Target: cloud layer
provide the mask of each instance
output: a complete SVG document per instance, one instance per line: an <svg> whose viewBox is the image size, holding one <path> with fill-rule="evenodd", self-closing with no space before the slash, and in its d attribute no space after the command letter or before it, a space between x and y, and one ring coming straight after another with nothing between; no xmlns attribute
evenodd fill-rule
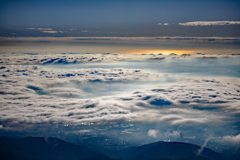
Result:
<svg viewBox="0 0 240 160"><path fill-rule="evenodd" d="M240 54L204 54L200 53L192 54L183 54L179 55L174 53L168 54L170 55L156 54L118 54L104 53L98 54L100 53L92 54L88 53L84 54L75 53L63 54L41 54L28 53L24 54L5 54L0 57L0 64L3 65L16 65L42 64L46 65L53 64L74 64L84 62L96 62L127 61L131 61L152 60L175 59L192 58L204 58L209 59L213 58L230 57L239 56Z"/></svg>
<svg viewBox="0 0 240 160"><path fill-rule="evenodd" d="M163 83L162 79L174 77L175 73L164 74L142 69L137 69L115 68L110 69L98 68L76 68L67 69L68 65L74 64L79 60L83 62L91 62L95 60L109 61L116 60L139 60L164 57L168 58L195 57L201 58L201 62L205 61L207 57L211 57L228 56L226 55L205 55L199 54L187 56L189 55L125 55L103 54L45 54L41 55L21 54L6 54L1 57L0 76L0 131L25 131L38 129L42 131L52 125L56 131L61 130L64 134L73 133L90 135L101 131L101 135L110 133L131 138L142 136L142 139L146 139L150 141L159 139L168 141L171 140L189 141L203 145L202 141L197 142L198 138L207 139L203 136L210 134L206 131L216 132L213 135L213 140L225 143L238 143L239 137L232 126L238 119L240 112L240 82L238 78L228 78L224 77L212 78L187 78L182 77L173 81L167 81L167 83ZM47 64L52 65L56 63L64 64L61 69L56 69L50 68ZM57 127L65 127L68 129L60 129ZM157 63L164 63L161 59ZM91 63L93 67L97 63Z"/></svg>
<svg viewBox="0 0 240 160"><path fill-rule="evenodd" d="M141 122L159 122L169 125L191 125L211 125L221 122L225 116L218 114L210 116L213 111L227 111L232 114L240 114L239 105L240 96L239 91L239 85L226 83L214 80L202 79L188 79L168 85L158 86L152 89L136 91L132 93L107 96L97 98L87 99L91 93L75 86L87 85L86 82L93 87L96 83L100 86L110 82L124 82L138 80L146 80L157 76L138 70L114 69L89 69L65 71L66 70L48 69L37 66L1 66L1 87L0 91L1 97L1 113L2 121L6 121L13 120L20 123L23 122L34 123L45 122L70 124L89 123L99 123L119 120ZM78 99L77 97L85 98L86 99Z"/></svg>

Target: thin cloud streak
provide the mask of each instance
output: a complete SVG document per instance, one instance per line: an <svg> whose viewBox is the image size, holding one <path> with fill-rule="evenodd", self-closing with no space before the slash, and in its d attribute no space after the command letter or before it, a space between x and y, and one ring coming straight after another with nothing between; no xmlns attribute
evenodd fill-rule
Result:
<svg viewBox="0 0 240 160"><path fill-rule="evenodd" d="M169 23L158 23L158 25L169 25Z"/></svg>
<svg viewBox="0 0 240 160"><path fill-rule="evenodd" d="M40 32L47 33L63 33L63 31L42 31Z"/></svg>
<svg viewBox="0 0 240 160"><path fill-rule="evenodd" d="M240 21L196 21L194 22L178 23L179 25L188 26L211 26L215 25L213 26L218 25L239 25L240 23Z"/></svg>
<svg viewBox="0 0 240 160"><path fill-rule="evenodd" d="M51 31L53 29L51 28L27 28L25 29L32 30L38 30Z"/></svg>

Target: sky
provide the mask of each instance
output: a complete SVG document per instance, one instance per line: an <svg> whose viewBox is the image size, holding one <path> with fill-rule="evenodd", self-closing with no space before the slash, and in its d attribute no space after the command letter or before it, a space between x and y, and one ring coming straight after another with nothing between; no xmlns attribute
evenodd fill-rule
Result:
<svg viewBox="0 0 240 160"><path fill-rule="evenodd" d="M187 0L53 0L49 1L45 0L0 0L0 36L214 36L233 37L240 36L240 10L239 12L240 2L237 0L199 0L195 1Z"/></svg>

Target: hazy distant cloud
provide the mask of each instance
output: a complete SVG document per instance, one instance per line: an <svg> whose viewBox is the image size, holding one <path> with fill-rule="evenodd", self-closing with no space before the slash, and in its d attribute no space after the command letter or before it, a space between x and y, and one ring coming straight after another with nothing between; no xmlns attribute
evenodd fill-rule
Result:
<svg viewBox="0 0 240 160"><path fill-rule="evenodd" d="M25 29L32 30L37 30L43 33L48 33L53 34L58 33L62 33L65 31L55 31L51 29L53 28L27 28Z"/></svg>
<svg viewBox="0 0 240 160"><path fill-rule="evenodd" d="M148 132L148 136L151 137L156 138L159 131L154 129L150 129Z"/></svg>
<svg viewBox="0 0 240 160"><path fill-rule="evenodd" d="M25 29L33 30L37 30L50 31L53 29L51 28L27 28Z"/></svg>
<svg viewBox="0 0 240 160"><path fill-rule="evenodd" d="M166 135L168 137L179 138L180 136L180 132L178 131L174 131L171 133L172 132L167 132Z"/></svg>
<svg viewBox="0 0 240 160"><path fill-rule="evenodd" d="M169 23L158 23L158 25L169 25Z"/></svg>
<svg viewBox="0 0 240 160"><path fill-rule="evenodd" d="M204 26L219 25L239 25L240 23L240 21L196 21L194 22L178 23L179 25L188 26Z"/></svg>
<svg viewBox="0 0 240 160"><path fill-rule="evenodd" d="M58 31L41 31L44 33L58 33Z"/></svg>
<svg viewBox="0 0 240 160"><path fill-rule="evenodd" d="M40 32L47 33L63 33L65 31L42 31Z"/></svg>
<svg viewBox="0 0 240 160"><path fill-rule="evenodd" d="M3 65L8 64L6 65L15 64L47 64L68 64L72 63L89 62L98 62L117 61L123 61L140 60L153 59L158 60L171 58L185 58L189 57L196 58L210 58L231 57L237 56L237 53L236 55L232 55L222 54L216 55L192 54L187 56L177 55L173 55L151 54L109 54L111 53L106 54L102 53L90 54L81 54L78 53L74 54L65 54L67 55L59 54L54 54L54 56L53 56L49 54L44 55L44 56L40 54L33 55L25 54L21 54L17 56L13 57L8 55L6 55L1 63ZM40 32L52 34L60 33L64 33L64 31L42 31ZM80 40L91 40L95 38L88 38L84 37L83 39L81 38ZM29 38L29 39L37 41L39 41L39 39L37 38ZM102 38L98 40L111 40L111 38L109 39L100 37ZM51 40L46 39L46 41L50 42ZM74 39L77 40L79 39Z"/></svg>
<svg viewBox="0 0 240 160"><path fill-rule="evenodd" d="M37 28L37 30L52 30L52 28Z"/></svg>
<svg viewBox="0 0 240 160"><path fill-rule="evenodd" d="M86 30L82 30L81 32L82 32L86 33L90 31Z"/></svg>

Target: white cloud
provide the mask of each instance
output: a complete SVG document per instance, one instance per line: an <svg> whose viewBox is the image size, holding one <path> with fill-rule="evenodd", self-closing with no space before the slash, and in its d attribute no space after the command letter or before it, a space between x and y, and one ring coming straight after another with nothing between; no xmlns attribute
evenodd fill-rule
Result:
<svg viewBox="0 0 240 160"><path fill-rule="evenodd" d="M240 144L240 134L239 134L235 136L230 135L232 136L225 136L224 135L223 140L229 142L236 143Z"/></svg>
<svg viewBox="0 0 240 160"><path fill-rule="evenodd" d="M32 30L39 30L40 32L47 33L52 33L50 34L55 33L64 33L64 31L55 31L51 29L53 28L27 28L25 29Z"/></svg>
<svg viewBox="0 0 240 160"><path fill-rule="evenodd" d="M40 32L47 33L63 33L63 31L42 31Z"/></svg>
<svg viewBox="0 0 240 160"><path fill-rule="evenodd" d="M86 30L83 30L80 32L85 32L86 33L90 31Z"/></svg>
<svg viewBox="0 0 240 160"><path fill-rule="evenodd" d="M148 132L148 136L151 137L156 138L159 131L155 129L150 129Z"/></svg>
<svg viewBox="0 0 240 160"><path fill-rule="evenodd" d="M169 23L158 23L158 25L169 25Z"/></svg>
<svg viewBox="0 0 240 160"><path fill-rule="evenodd" d="M219 25L239 25L240 23L240 21L196 21L194 22L178 23L179 25L188 26L204 26Z"/></svg>
<svg viewBox="0 0 240 160"><path fill-rule="evenodd" d="M182 116L176 115L165 115L161 117L161 121L170 121L181 120L184 118Z"/></svg>
<svg viewBox="0 0 240 160"><path fill-rule="evenodd" d="M42 66L30 65L24 65L28 63L35 64L28 60L36 59L37 63L49 62L51 64L55 59L70 62L83 58L88 60L101 57L112 59L116 56L120 59L125 59L126 57L121 55L122 57L115 55L92 54L60 55L55 54L49 55L11 55L2 56L2 62L0 74L5 76L0 77L0 94L1 115L2 120L14 120L18 123L25 122L31 123L42 122L50 122L77 125L80 123L90 123L94 122L99 123L107 123L112 121L123 120L135 122L156 122L159 124L167 126L209 125L210 126L220 122L223 123L228 115L240 113L239 104L239 86L231 83L216 80L197 78L186 78L181 81L165 85L152 86L135 92L119 94L112 93L107 96L102 96L89 99L92 94L83 90L80 86L85 86L86 82L94 86L95 83L99 83L99 87L95 85L93 92L99 89L110 82L134 82L137 80L150 80L165 77L161 74L149 73L143 70L135 69L125 69L121 68L109 69L94 68L90 69L52 69ZM148 132L151 137L157 136L157 130ZM171 132L168 137L177 137L179 132ZM16 64L18 61L22 61L23 65L9 65L12 63ZM236 140L238 137L224 137L228 139ZM215 112L211 112L212 107L216 108ZM221 113L226 111L227 115Z"/></svg>
<svg viewBox="0 0 240 160"><path fill-rule="evenodd" d="M185 118L180 120L175 120L170 124L175 125L191 125L200 124L204 124L208 123L209 119L207 118Z"/></svg>
<svg viewBox="0 0 240 160"><path fill-rule="evenodd" d="M137 54L99 54L95 53L97 54L64 54L66 55L60 54L43 54L45 55L40 54L36 55L20 54L14 54L18 56L13 56L10 54L5 54L1 62L2 65L7 64L23 64L44 64L65 63L69 63L90 62L98 62L119 61L134 61L150 59L166 59L179 58L179 59L191 57L192 58L206 58L210 57L211 58L230 57L234 57L234 55L227 55L223 54L219 55L213 55L191 54L190 56L172 55L161 55L149 54L145 55ZM40 32L51 33L63 33L63 31L42 31ZM32 40L40 40L36 38Z"/></svg>

